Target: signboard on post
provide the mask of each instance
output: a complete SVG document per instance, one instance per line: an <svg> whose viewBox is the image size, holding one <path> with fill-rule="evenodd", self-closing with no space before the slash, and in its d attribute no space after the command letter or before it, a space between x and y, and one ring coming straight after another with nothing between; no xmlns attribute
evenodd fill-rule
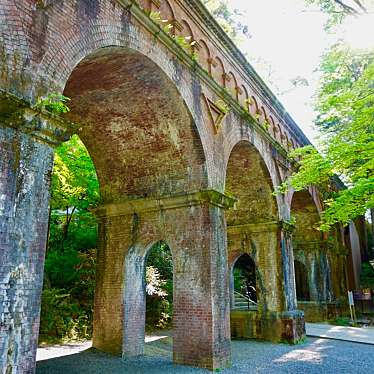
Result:
<svg viewBox="0 0 374 374"><path fill-rule="evenodd" d="M349 304L350 306L354 306L354 300L353 293L352 291L348 291L348 296Z"/></svg>
<svg viewBox="0 0 374 374"><path fill-rule="evenodd" d="M351 317L351 319L354 323L356 319L356 317L354 303L353 291L348 291L348 297L350 311Z"/></svg>

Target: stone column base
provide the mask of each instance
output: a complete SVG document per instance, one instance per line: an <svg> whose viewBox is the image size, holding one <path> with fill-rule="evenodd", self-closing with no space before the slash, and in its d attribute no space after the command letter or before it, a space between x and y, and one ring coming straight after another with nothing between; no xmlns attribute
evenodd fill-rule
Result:
<svg viewBox="0 0 374 374"><path fill-rule="evenodd" d="M289 312L270 312L262 314L255 311L231 311L231 337L234 339L255 339L269 341L278 343L283 342L291 344L296 344L305 338L305 329L304 312L297 310Z"/></svg>

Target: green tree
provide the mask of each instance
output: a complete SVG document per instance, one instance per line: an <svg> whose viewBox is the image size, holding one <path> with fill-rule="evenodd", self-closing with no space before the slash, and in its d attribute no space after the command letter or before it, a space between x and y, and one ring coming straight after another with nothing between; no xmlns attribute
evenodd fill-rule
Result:
<svg viewBox="0 0 374 374"><path fill-rule="evenodd" d="M242 23L237 19L243 14L237 9L231 9L229 5L227 0L202 0L202 2L216 19L220 25L229 36L236 42L240 42L242 37L250 37L248 26Z"/></svg>
<svg viewBox="0 0 374 374"><path fill-rule="evenodd" d="M367 14L374 10L374 0L306 0L307 5L316 5L320 8L322 12L329 14L329 19L326 26L327 29L337 24L341 23L343 19L349 16L359 17L360 15Z"/></svg>
<svg viewBox="0 0 374 374"><path fill-rule="evenodd" d="M290 185L296 190L301 190L310 185L318 185L324 193L325 201L325 208L323 212L320 228L327 231L331 227L338 222L347 224L356 217L364 215L368 210L374 207L374 55L369 53L359 55L341 42L332 48L323 58L321 65L322 77L316 107L318 114L316 124L323 134L318 148L319 152L312 146L303 147L293 152L290 156L299 161L299 168L280 189L286 190ZM338 190L332 181L334 175L338 175L345 183L346 188Z"/></svg>
<svg viewBox="0 0 374 374"><path fill-rule="evenodd" d="M94 165L86 149L78 136L74 135L70 140L59 147L56 151L52 179L51 210L51 232L54 243L59 242L62 248L68 237L70 232L75 230L75 236L85 236L91 233L96 224L93 216L89 209L97 204L99 199L99 185ZM84 245L89 249L91 246Z"/></svg>

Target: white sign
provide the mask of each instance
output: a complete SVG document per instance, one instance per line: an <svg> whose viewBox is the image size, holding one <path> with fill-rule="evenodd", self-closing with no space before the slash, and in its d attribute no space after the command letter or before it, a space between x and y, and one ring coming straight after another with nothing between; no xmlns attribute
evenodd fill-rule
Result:
<svg viewBox="0 0 374 374"><path fill-rule="evenodd" d="M353 293L352 291L348 291L348 296L349 304L350 306L354 306L354 302Z"/></svg>

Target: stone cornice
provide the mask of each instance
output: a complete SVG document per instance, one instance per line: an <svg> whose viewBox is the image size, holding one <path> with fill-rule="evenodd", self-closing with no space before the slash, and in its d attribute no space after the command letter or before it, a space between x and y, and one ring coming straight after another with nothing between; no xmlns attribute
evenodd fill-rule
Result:
<svg viewBox="0 0 374 374"><path fill-rule="evenodd" d="M63 119L62 118L44 110L39 110L30 106L30 104L7 92L0 91L0 126L6 126L17 130L29 135L35 139L51 146L58 146L62 142L68 140L77 128L77 126Z"/></svg>
<svg viewBox="0 0 374 374"><path fill-rule="evenodd" d="M238 225L228 225L228 232L232 234L245 233L251 233L272 232L276 232L281 231L287 233L291 235L294 227L290 222L283 220L276 220L278 221L258 222L250 223Z"/></svg>
<svg viewBox="0 0 374 374"><path fill-rule="evenodd" d="M275 232L278 232L280 228L280 222L278 221L270 221L270 222L248 223L249 224L235 225L231 225L227 227L227 230L229 234L251 233Z"/></svg>
<svg viewBox="0 0 374 374"><path fill-rule="evenodd" d="M320 251L322 250L327 252L339 254L346 255L348 252L346 248L342 246L340 246L336 243L332 241L326 240L309 240L307 241L293 240L293 249L296 251L308 251L306 252L315 251Z"/></svg>
<svg viewBox="0 0 374 374"><path fill-rule="evenodd" d="M120 216L161 211L166 210L197 206L204 204L208 204L214 206L225 209L229 209L235 206L236 200L215 190L205 190L201 191L159 198L145 198L126 200L121 202L102 205L92 211L97 217Z"/></svg>

